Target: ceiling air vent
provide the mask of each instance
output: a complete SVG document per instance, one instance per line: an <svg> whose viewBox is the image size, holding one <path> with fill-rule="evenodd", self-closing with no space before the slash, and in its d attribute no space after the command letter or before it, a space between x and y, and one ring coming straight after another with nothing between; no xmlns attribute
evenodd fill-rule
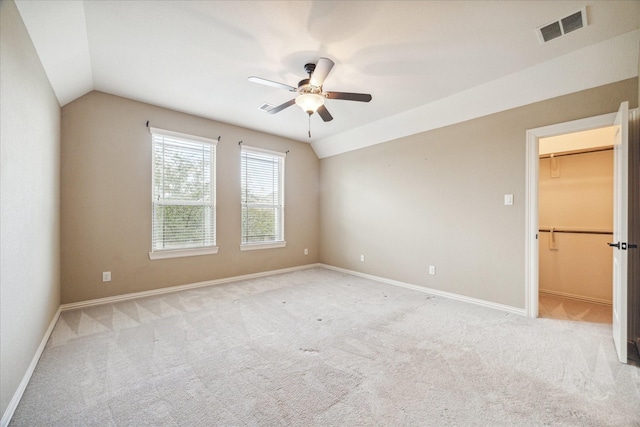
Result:
<svg viewBox="0 0 640 427"><path fill-rule="evenodd" d="M567 34L578 29L582 28L587 25L587 20L586 7L561 19L537 28L536 32L541 43L544 43Z"/></svg>

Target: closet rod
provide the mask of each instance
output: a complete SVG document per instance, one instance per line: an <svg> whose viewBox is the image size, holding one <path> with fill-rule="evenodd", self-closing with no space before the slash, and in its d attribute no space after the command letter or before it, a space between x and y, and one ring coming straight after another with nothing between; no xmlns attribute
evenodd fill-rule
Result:
<svg viewBox="0 0 640 427"><path fill-rule="evenodd" d="M574 155L592 153L599 152L610 151L614 149L613 147L602 147L600 148L570 152L566 153L554 154L555 158ZM552 154L545 154L538 157L541 159L546 158L550 158Z"/></svg>
<svg viewBox="0 0 640 427"><path fill-rule="evenodd" d="M558 233L584 234L610 235L614 234L612 231L592 230L583 230L565 229L561 228L559 229L553 228L553 232ZM538 232L551 232L552 230L549 228L540 228Z"/></svg>

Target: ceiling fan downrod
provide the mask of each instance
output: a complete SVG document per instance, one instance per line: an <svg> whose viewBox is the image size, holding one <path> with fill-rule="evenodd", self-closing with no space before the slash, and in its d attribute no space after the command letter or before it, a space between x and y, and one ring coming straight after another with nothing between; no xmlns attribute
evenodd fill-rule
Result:
<svg viewBox="0 0 640 427"><path fill-rule="evenodd" d="M316 64L310 63L306 63L304 67L305 72L308 74L309 78L310 80L312 76L312 75L315 70L316 66Z"/></svg>

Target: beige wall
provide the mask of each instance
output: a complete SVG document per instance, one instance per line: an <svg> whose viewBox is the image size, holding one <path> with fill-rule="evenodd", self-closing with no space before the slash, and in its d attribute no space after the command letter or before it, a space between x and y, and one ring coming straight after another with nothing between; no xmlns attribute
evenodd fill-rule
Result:
<svg viewBox="0 0 640 427"><path fill-rule="evenodd" d="M60 108L15 5L12 1L1 1L0 6L0 137L1 145L0 220L0 414L4 414L24 375L60 304L59 283L59 190Z"/></svg>
<svg viewBox="0 0 640 427"><path fill-rule="evenodd" d="M321 160L321 261L336 266L520 308L525 305L524 244L525 216L525 133L528 129L617 111L620 101L629 100L632 107L637 105L638 80L634 78L613 84L541 102L411 136ZM503 206L504 194L515 194L514 206ZM428 265L436 265L436 276L428 275ZM365 255L365 262L360 262L360 254Z"/></svg>
<svg viewBox="0 0 640 427"><path fill-rule="evenodd" d="M613 227L613 150L600 152L569 155L556 158L560 177L551 177L550 158L544 158L539 161L539 223L541 228L611 231ZM612 261L611 250L606 243L612 240L612 235L554 233L554 246L550 246L550 233L542 232L540 236L539 251L539 288L541 292L548 292L603 302L612 302ZM606 145L613 142L613 136L605 135L605 139L600 141L600 145Z"/></svg>
<svg viewBox="0 0 640 427"><path fill-rule="evenodd" d="M99 92L92 92L65 106L62 111L61 220L62 244L62 303L68 303L296 266L318 262L319 222L319 161L309 145L181 113ZM217 147L217 242L220 253L213 255L150 261L148 255L151 243L151 137L145 125L148 120L153 127L201 136L222 139ZM285 163L285 230L286 248L240 252L240 148L238 142L242 140L244 144L284 152L289 150ZM102 283L102 271L112 271L112 282ZM304 256L304 248L309 248L309 256Z"/></svg>
<svg viewBox="0 0 640 427"><path fill-rule="evenodd" d="M599 152L569 155L556 158L560 176L555 178L551 177L550 158L539 159L539 227L573 228L607 230L612 230L613 224L613 150ZM607 141L613 142L613 137Z"/></svg>

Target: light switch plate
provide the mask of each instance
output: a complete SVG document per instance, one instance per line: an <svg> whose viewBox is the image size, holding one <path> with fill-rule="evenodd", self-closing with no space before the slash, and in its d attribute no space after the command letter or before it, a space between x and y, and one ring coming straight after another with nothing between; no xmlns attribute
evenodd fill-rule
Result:
<svg viewBox="0 0 640 427"><path fill-rule="evenodd" d="M513 194L505 194L504 197L504 205L509 206L514 204L514 198Z"/></svg>

